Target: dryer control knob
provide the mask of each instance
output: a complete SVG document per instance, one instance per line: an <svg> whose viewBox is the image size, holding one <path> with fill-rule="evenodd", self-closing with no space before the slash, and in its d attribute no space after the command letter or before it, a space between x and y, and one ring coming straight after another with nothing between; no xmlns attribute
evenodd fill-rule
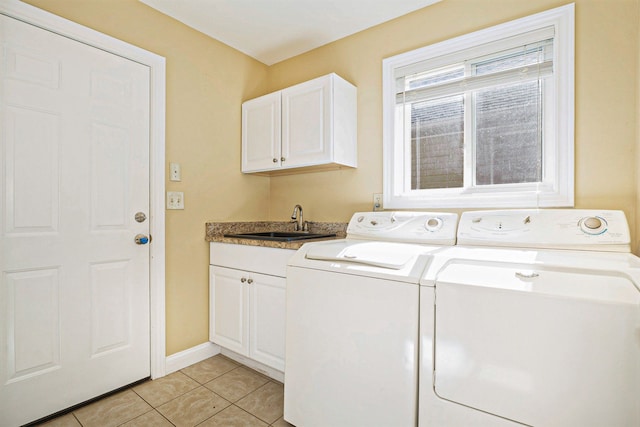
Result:
<svg viewBox="0 0 640 427"><path fill-rule="evenodd" d="M436 217L430 217L425 223L425 228L429 231L435 231L439 230L442 226L442 224L443 224L441 219Z"/></svg>
<svg viewBox="0 0 640 427"><path fill-rule="evenodd" d="M594 230L599 228L602 226L602 222L599 218L595 217L588 217L583 220L583 222L584 226L590 230Z"/></svg>
<svg viewBox="0 0 640 427"><path fill-rule="evenodd" d="M588 234L592 234L593 235L602 233L604 228L607 226L606 221L599 217L586 217L581 219L579 223L580 229L584 232Z"/></svg>

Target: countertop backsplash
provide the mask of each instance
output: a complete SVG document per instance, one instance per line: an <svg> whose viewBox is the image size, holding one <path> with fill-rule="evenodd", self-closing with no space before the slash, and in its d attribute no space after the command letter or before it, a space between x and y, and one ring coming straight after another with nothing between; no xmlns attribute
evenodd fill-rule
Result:
<svg viewBox="0 0 640 427"><path fill-rule="evenodd" d="M225 237L224 234L234 234L254 232L259 232L282 231L286 232L295 231L295 222L281 221L255 221L251 222L207 222L205 240L209 242L215 242L269 247L289 249L298 249L306 242L322 240L340 239L346 237L346 230L348 223L319 222L307 221L310 233L326 234L331 233L336 233L335 237L328 238L312 239L301 241L284 242Z"/></svg>

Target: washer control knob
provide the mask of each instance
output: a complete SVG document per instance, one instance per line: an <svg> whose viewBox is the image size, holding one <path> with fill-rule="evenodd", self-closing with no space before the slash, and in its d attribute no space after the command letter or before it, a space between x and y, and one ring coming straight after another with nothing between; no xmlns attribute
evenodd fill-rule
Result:
<svg viewBox="0 0 640 427"><path fill-rule="evenodd" d="M429 231L435 231L441 228L442 226L442 221L440 218L434 217L430 217L425 223L425 228Z"/></svg>

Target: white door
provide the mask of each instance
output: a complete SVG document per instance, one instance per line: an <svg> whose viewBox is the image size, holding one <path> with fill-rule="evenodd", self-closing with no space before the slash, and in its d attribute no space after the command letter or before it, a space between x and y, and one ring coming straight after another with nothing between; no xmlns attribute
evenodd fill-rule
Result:
<svg viewBox="0 0 640 427"><path fill-rule="evenodd" d="M137 211L149 215L149 68L140 64L7 17L0 14L0 46L3 55L0 70L0 228L0 426L19 425L47 415L150 375L149 335L149 248L134 242L135 234L148 234L149 221L138 222L133 219Z"/></svg>

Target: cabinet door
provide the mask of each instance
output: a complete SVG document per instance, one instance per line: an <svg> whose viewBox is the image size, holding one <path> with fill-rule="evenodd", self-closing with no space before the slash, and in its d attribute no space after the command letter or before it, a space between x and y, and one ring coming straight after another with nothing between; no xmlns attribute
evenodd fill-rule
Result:
<svg viewBox="0 0 640 427"><path fill-rule="evenodd" d="M285 302L286 278L250 273L252 283L248 285L250 294L251 323L250 342L250 357L260 362L284 372L285 344L285 319L286 311Z"/></svg>
<svg viewBox="0 0 640 427"><path fill-rule="evenodd" d="M325 76L282 90L282 156L285 160L281 163L283 168L298 167L326 163L332 161L332 152L331 93L331 76Z"/></svg>
<svg viewBox="0 0 640 427"><path fill-rule="evenodd" d="M248 330L249 326L248 317L249 295L246 283L248 275L241 271L220 267L210 266L210 340L213 342L238 353L248 356Z"/></svg>
<svg viewBox="0 0 640 427"><path fill-rule="evenodd" d="M242 172L251 172L269 170L280 167L281 161L281 103L280 92L276 92L243 103L242 108Z"/></svg>

